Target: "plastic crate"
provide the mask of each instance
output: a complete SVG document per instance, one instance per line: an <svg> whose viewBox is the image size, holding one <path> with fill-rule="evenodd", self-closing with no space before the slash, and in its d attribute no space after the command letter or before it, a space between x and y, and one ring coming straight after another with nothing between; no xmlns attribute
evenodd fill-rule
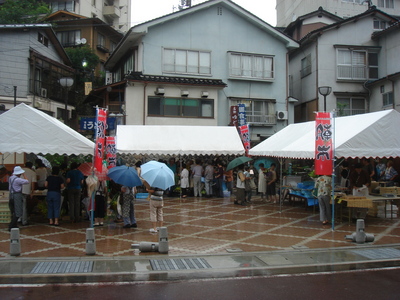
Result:
<svg viewBox="0 0 400 300"><path fill-rule="evenodd" d="M137 193L135 196L135 198L140 199L144 199L148 198L148 193Z"/></svg>
<svg viewBox="0 0 400 300"><path fill-rule="evenodd" d="M11 212L7 209L8 210L4 210L0 211L0 223L9 223L11 220Z"/></svg>
<svg viewBox="0 0 400 300"><path fill-rule="evenodd" d="M231 195L230 191L226 190L223 191L223 196L226 197L230 197Z"/></svg>

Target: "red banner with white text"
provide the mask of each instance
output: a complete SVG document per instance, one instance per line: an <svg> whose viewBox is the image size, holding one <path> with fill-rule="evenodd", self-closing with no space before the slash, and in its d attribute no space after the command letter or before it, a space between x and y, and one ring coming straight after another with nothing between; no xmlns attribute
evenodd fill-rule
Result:
<svg viewBox="0 0 400 300"><path fill-rule="evenodd" d="M96 138L95 143L94 164L94 168L99 172L101 172L103 167L102 165L103 161L104 152L105 144L105 138L107 123L107 111L108 110L104 109L97 108L96 125Z"/></svg>
<svg viewBox="0 0 400 300"><path fill-rule="evenodd" d="M333 169L333 146L332 126L331 119L332 121L331 113L321 112L317 112L316 117L315 126L315 137L316 135L315 144L315 173L318 175L332 175Z"/></svg>
<svg viewBox="0 0 400 300"><path fill-rule="evenodd" d="M115 137L113 136L114 137L107 136L106 139L106 154L108 166L108 169L115 167L117 164L116 146Z"/></svg>
<svg viewBox="0 0 400 300"><path fill-rule="evenodd" d="M247 156L249 149L250 151L250 133L249 126L247 123L246 125L240 126L239 127L240 134L245 150Z"/></svg>

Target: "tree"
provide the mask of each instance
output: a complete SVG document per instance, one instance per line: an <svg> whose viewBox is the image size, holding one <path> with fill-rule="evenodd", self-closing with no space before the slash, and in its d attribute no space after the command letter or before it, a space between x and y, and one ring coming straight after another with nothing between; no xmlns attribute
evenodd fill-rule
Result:
<svg viewBox="0 0 400 300"><path fill-rule="evenodd" d="M71 61L73 68L77 71L75 79L75 86L78 93L75 97L75 104L76 112L83 115L92 114L92 108L85 105L84 101L85 97L83 92L84 90L84 85L85 81L89 81L93 82L94 78L94 71L95 67L99 64L100 60L99 58L89 46L85 45L85 46L74 47L64 48ZM85 65L82 63L85 62Z"/></svg>
<svg viewBox="0 0 400 300"><path fill-rule="evenodd" d="M30 24L39 23L39 19L42 19L43 15L49 14L51 12L49 6L45 3L41 1L31 0L6 0L3 5L0 6L0 24Z"/></svg>

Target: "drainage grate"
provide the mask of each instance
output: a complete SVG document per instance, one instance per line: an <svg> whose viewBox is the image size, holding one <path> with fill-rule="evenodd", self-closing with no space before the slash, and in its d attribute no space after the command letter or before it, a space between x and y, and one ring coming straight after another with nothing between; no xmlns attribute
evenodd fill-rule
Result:
<svg viewBox="0 0 400 300"><path fill-rule="evenodd" d="M379 249L367 249L353 250L352 252L356 254L361 255L370 259L383 259L400 258L400 250L393 248L381 248Z"/></svg>
<svg viewBox="0 0 400 300"><path fill-rule="evenodd" d="M203 269L212 268L205 259L201 258L189 258L185 259L164 259L156 260L154 259L150 260L150 265L151 263L152 270L174 270L197 269Z"/></svg>
<svg viewBox="0 0 400 300"><path fill-rule="evenodd" d="M55 262L38 262L35 266L30 273L33 274L45 274L66 273L87 273L92 272L93 268L93 261L57 261Z"/></svg>

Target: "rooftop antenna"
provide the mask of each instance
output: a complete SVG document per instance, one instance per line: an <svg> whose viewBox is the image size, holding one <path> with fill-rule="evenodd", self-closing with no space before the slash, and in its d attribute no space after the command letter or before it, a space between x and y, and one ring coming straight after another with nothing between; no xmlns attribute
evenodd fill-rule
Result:
<svg viewBox="0 0 400 300"><path fill-rule="evenodd" d="M361 2L361 6L362 5L366 2L368 3L368 9L372 8L370 7L373 6L372 1L373 0L365 0Z"/></svg>
<svg viewBox="0 0 400 300"><path fill-rule="evenodd" d="M178 5L178 9L181 10L188 8L190 8L192 5L192 0L180 0L180 4Z"/></svg>

